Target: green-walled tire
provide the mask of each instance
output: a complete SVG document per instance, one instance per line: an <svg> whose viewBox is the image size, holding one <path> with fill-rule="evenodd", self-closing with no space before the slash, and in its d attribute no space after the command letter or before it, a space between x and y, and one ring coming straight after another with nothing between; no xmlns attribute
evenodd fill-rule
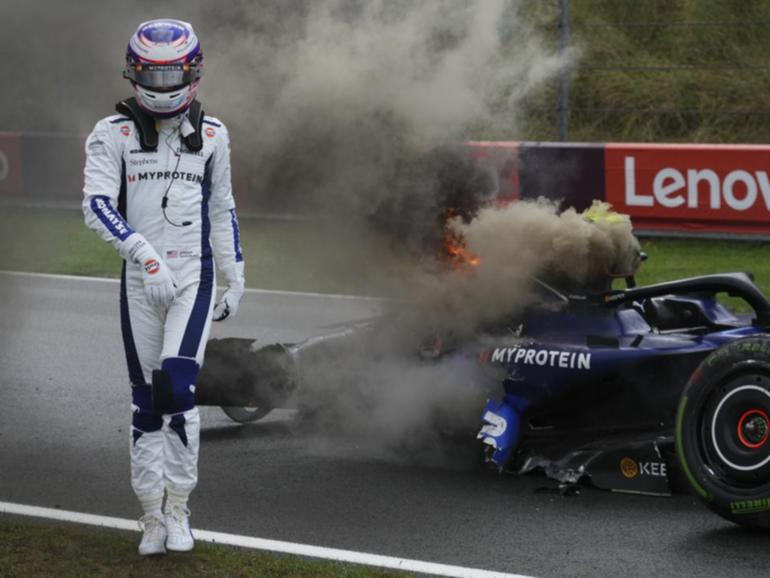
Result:
<svg viewBox="0 0 770 578"><path fill-rule="evenodd" d="M686 477L694 492L717 514L734 523L753 528L770 529L770 335L738 339L712 352L694 372L684 390L678 407L675 431L677 454Z"/></svg>

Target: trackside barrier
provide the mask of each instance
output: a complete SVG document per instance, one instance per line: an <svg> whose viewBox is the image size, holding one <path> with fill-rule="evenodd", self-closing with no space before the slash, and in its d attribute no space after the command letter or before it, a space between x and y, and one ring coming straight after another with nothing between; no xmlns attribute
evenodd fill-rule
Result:
<svg viewBox="0 0 770 578"><path fill-rule="evenodd" d="M520 142L516 143L472 142L470 146L485 158L498 158L498 166L516 166L518 170L514 177L516 197L521 199L543 197L562 200L562 206L582 210L594 199L603 199L613 204L616 209L631 216L636 230L641 233L674 234L693 236L731 236L770 239L770 145L655 144L588 144Z"/></svg>
<svg viewBox="0 0 770 578"><path fill-rule="evenodd" d="M630 214L637 228L650 230L716 234L770 236L770 146L724 145L668 145L608 144L605 149L605 198L621 211Z"/></svg>
<svg viewBox="0 0 770 578"><path fill-rule="evenodd" d="M563 206L583 210L594 199L604 199L631 216L636 230L642 233L770 238L770 145L548 143L517 141L467 142L475 162L493 177L498 201L543 197L561 200ZM84 135L0 132L0 201L35 204L48 202L55 205L78 204L81 198ZM246 181L235 166L235 190L239 207L250 212L257 208L241 183Z"/></svg>

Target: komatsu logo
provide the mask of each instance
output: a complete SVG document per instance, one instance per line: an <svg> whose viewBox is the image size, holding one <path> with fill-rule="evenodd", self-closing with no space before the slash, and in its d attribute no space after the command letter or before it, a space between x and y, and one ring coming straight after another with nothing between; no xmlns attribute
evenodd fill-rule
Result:
<svg viewBox="0 0 770 578"><path fill-rule="evenodd" d="M556 367L569 369L590 370L591 366L591 353L574 352L558 350L534 349L515 346L511 347L497 348L491 354L490 362L504 362L517 364Z"/></svg>
<svg viewBox="0 0 770 578"><path fill-rule="evenodd" d="M193 182L200 185L203 181L203 175L180 171L147 171L127 176L127 181L132 182L150 180L168 180L170 179L182 181Z"/></svg>
<svg viewBox="0 0 770 578"><path fill-rule="evenodd" d="M108 204L102 199L97 197L94 201L96 207L115 229L118 237L122 238L130 233L122 220L114 214Z"/></svg>

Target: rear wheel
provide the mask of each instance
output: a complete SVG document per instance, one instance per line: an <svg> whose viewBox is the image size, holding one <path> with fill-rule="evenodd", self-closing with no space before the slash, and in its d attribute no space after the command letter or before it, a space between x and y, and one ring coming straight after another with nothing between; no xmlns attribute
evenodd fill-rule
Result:
<svg viewBox="0 0 770 578"><path fill-rule="evenodd" d="M682 395L677 413L676 430L677 453L690 485L712 510L732 522L751 527L770 528L770 337L752 337L732 342L709 355L696 370Z"/></svg>
<svg viewBox="0 0 770 578"><path fill-rule="evenodd" d="M245 423L256 421L266 416L272 409L268 407L253 407L223 406L222 409L227 416L236 422Z"/></svg>

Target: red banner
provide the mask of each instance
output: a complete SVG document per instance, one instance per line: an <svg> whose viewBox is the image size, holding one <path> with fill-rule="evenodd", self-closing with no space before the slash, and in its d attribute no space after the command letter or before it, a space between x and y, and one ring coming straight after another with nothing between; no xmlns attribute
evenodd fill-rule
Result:
<svg viewBox="0 0 770 578"><path fill-rule="evenodd" d="M0 196L14 198L18 198L23 195L22 180L21 145L18 133L0 132Z"/></svg>
<svg viewBox="0 0 770 578"><path fill-rule="evenodd" d="M631 215L635 228L704 233L770 234L770 146L758 145L691 145L625 144L607 144L605 150L605 188L606 200L613 204L618 211Z"/></svg>

